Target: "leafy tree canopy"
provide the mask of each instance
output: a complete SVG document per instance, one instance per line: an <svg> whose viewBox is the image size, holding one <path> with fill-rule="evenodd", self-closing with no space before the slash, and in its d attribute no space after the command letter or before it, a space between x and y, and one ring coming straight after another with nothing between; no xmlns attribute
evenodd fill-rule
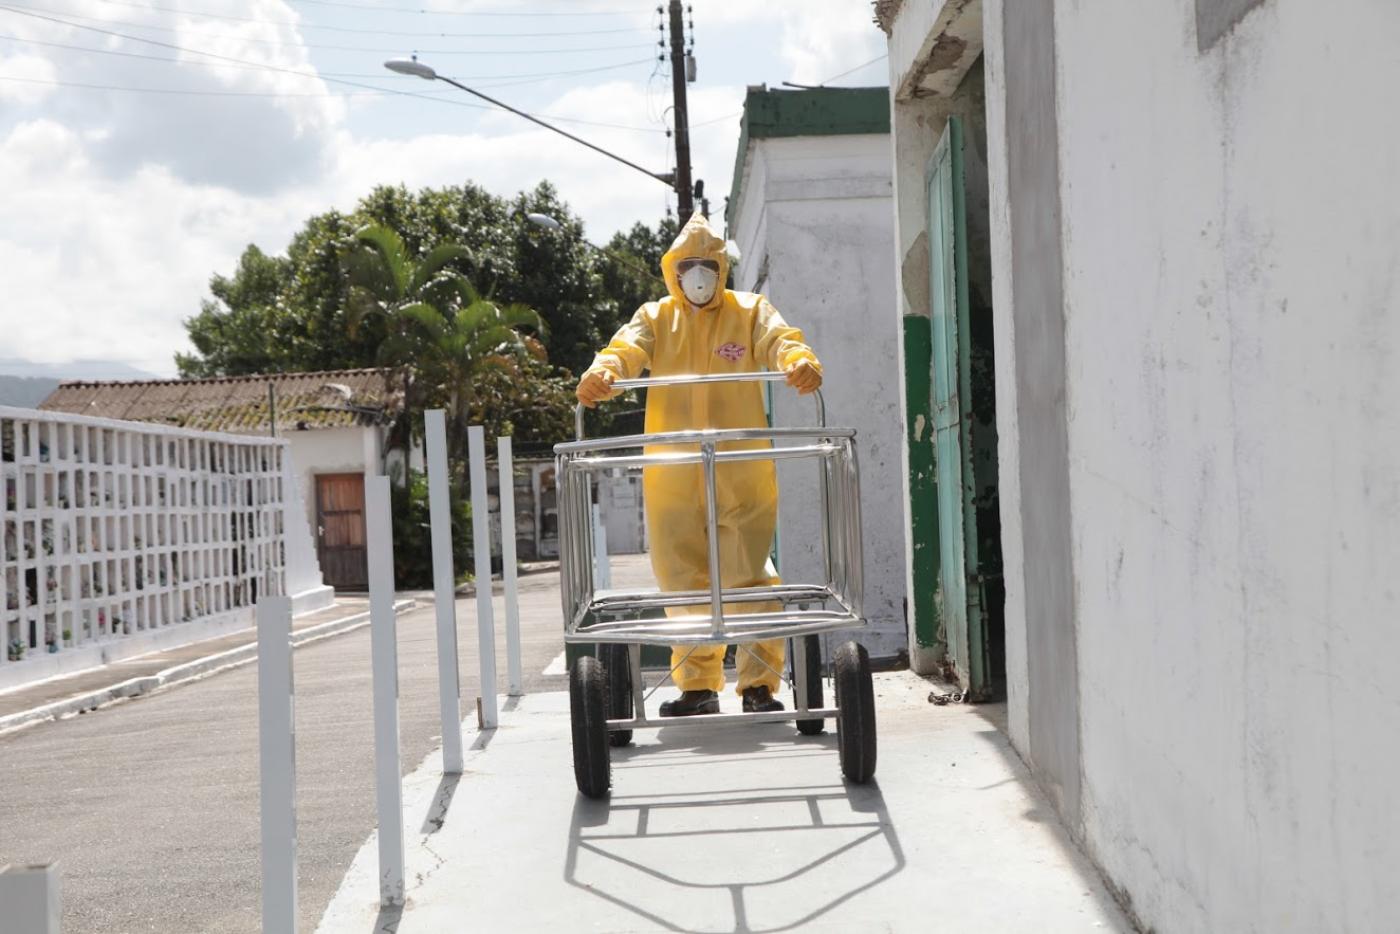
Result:
<svg viewBox="0 0 1400 934"><path fill-rule="evenodd" d="M639 222L626 232L619 232L606 244L601 272L605 294L615 299L624 320L643 304L665 296L666 288L660 272L660 259L678 234L678 225L672 217L664 218L655 229Z"/></svg>
<svg viewBox="0 0 1400 934"><path fill-rule="evenodd" d="M280 257L249 245L232 276L215 275L200 312L185 322L195 352L175 358L182 376L197 377L374 366L382 364L385 341L394 339L395 315L363 313L372 296L352 294L359 231L378 224L396 233L411 264L462 277L482 297L499 307L524 306L534 309L543 321L548 367L530 363L521 375L568 379L551 367L581 373L606 338L643 302L660 297L659 257L675 235L674 221L663 221L655 230L639 223L598 250L583 240L583 225L547 182L507 200L470 184L411 192L403 187L378 187L347 213L332 210L309 218ZM526 213L549 214L561 224L560 230L546 230L527 221ZM442 296L433 293L428 304L442 305Z"/></svg>

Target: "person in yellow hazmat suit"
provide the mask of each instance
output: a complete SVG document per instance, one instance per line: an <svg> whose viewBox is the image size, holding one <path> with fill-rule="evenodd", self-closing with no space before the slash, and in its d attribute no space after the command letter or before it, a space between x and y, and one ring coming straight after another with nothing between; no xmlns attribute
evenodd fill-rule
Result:
<svg viewBox="0 0 1400 934"><path fill-rule="evenodd" d="M787 373L787 382L804 395L815 391L822 383L821 365L799 330L789 325L763 295L726 289L729 266L726 244L698 211L687 223L660 262L669 295L641 307L600 352L577 386L577 398L589 408L614 395L613 381L638 377L648 368L654 377L753 372L765 369ZM691 464L646 468L643 483L653 571L662 591L709 590L708 545L703 467ZM778 489L773 461L724 462L717 467L717 504L722 586L727 588L778 584L765 570L776 526ZM763 383L735 382L650 388L645 421L647 434L692 429L766 428ZM722 645L673 646L671 667L682 696L661 706L662 717L717 713L724 682ZM737 654L738 686L745 712L783 710L782 702L775 698L784 661L784 641L779 639L739 645ZM737 608L742 612L773 610L777 605L757 604ZM723 448L765 447L767 442L735 443Z"/></svg>

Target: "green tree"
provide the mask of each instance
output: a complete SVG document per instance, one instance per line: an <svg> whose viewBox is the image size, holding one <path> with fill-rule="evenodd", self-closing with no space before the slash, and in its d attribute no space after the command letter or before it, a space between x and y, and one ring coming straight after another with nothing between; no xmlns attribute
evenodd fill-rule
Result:
<svg viewBox="0 0 1400 934"><path fill-rule="evenodd" d="M289 259L265 255L256 245L249 245L240 258L238 268L232 277L214 276L209 284L214 300L203 300L199 314L185 324L198 354L177 354L176 361L182 375L190 377L207 377L256 370L279 356L280 348L277 338L280 293L288 273Z"/></svg>
<svg viewBox="0 0 1400 934"><path fill-rule="evenodd" d="M467 427L484 408L502 419L505 399L481 395L482 376L487 369L504 369L518 379L522 371L515 364L529 356L532 344L542 352L544 347L521 332L526 328L543 335L545 328L542 318L533 310L521 304L502 306L478 297L466 286L468 302L449 312L422 301L405 306L400 313L410 324L404 345L413 344L423 396L440 401L446 410L451 428L448 434L449 455L465 468ZM502 433L498 428L492 437Z"/></svg>
<svg viewBox="0 0 1400 934"><path fill-rule="evenodd" d="M583 225L547 182L508 201L471 184L410 192L402 187L377 187L349 213L330 211L310 218L289 244L285 257L276 257L275 288L243 263L231 278L216 277L210 282L214 298L185 323L196 352L176 358L183 376L236 375L277 370L349 368L374 365L385 331L372 322L352 333L348 326L349 282L343 260L347 252L357 249L356 231L375 223L397 232L409 257L419 257L437 243L459 243L469 251L472 261L454 264L486 297L503 305L524 304L537 310L550 328L549 363L576 373L588 365L599 341L635 310L632 293L621 299L608 293L605 274L609 262L583 240ZM547 214L561 221L562 231L544 231L524 219L531 212ZM254 309L270 310L267 316L249 313ZM256 279L260 289L244 289Z"/></svg>
<svg viewBox="0 0 1400 934"><path fill-rule="evenodd" d="M640 224L614 238L603 252L587 244L582 223L547 183L506 200L469 183L437 189L376 188L349 212L329 211L308 219L280 257L250 245L233 274L211 279L211 297L186 324L195 352L176 357L181 374L190 377L367 367L411 359L419 335L406 333L396 313L371 313L351 292L357 284L373 293L372 283L351 281L369 259L359 231L375 224L398 235L404 265L422 264L439 244L458 244L463 250L439 267L439 273L459 275L500 308L521 304L537 310L549 337L545 359L533 356L514 362L515 371L491 366L480 378L494 389L479 391L473 420L512 425L519 441L553 442L571 433L572 376L587 367L597 349L642 302L662 296L658 259L676 233L674 221L664 221L655 229ZM561 222L560 231L543 230L524 219L531 211L546 214ZM446 313L468 299L443 307L442 295L418 296ZM375 297L386 309L407 307L387 293Z"/></svg>
<svg viewBox="0 0 1400 934"><path fill-rule="evenodd" d="M601 272L605 292L618 303L619 324L629 319L642 304L664 297L667 288L661 275L660 260L679 232L676 221L668 216L654 228L638 222L628 231L616 233L606 245Z"/></svg>
<svg viewBox="0 0 1400 934"><path fill-rule="evenodd" d="M425 400L420 381L416 378L424 345L423 322L428 317L451 320L457 309L476 297L467 279L452 266L470 260L470 252L461 244L443 243L430 247L422 257L410 256L400 235L384 225L370 224L355 232L355 245L342 255L348 283L346 323L349 337L353 339L368 321L375 322L377 342L374 364L397 371L402 388L406 412L421 412ZM407 451L410 445L412 419L402 421L391 442Z"/></svg>

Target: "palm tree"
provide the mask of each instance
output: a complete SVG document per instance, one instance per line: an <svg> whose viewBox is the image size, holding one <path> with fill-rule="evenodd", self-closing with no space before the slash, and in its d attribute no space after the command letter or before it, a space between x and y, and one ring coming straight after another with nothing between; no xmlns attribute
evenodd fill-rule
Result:
<svg viewBox="0 0 1400 934"><path fill-rule="evenodd" d="M418 258L411 258L398 232L382 225L373 224L362 228L355 235L356 247L345 258L346 269L350 280L349 311L351 327L355 327L368 315L377 314L393 320L407 307L422 303L445 309L472 302L477 297L467 278L448 265L457 261L472 261L471 251L465 245L450 243L440 244Z"/></svg>
<svg viewBox="0 0 1400 934"><path fill-rule="evenodd" d="M457 307L476 300L476 294L466 277L451 267L454 262L471 260L471 251L461 244L440 244L418 258L411 257L397 231L382 225L371 224L356 231L354 246L342 260L350 284L347 306L347 323L352 335L371 317L383 318L386 336L377 349L377 364L396 369L401 380L406 414L421 408L421 393L415 383L414 376L419 340L411 315L412 309L448 314ZM406 418L394 430L390 446L401 445L406 464L412 437L412 418Z"/></svg>
<svg viewBox="0 0 1400 934"><path fill-rule="evenodd" d="M491 400L481 398L477 388L484 370L490 366L514 370L516 361L543 348L536 339L521 332L522 327L544 336L546 324L537 312L521 304L500 305L475 295L467 286L472 300L449 315L427 303L418 303L404 308L401 315L415 325L420 377L427 385L423 388L445 400L451 427L448 452L456 454L459 463L465 465L464 446L471 412L488 405Z"/></svg>
<svg viewBox="0 0 1400 934"><path fill-rule="evenodd" d="M481 297L465 276L449 267L454 261L472 258L469 250L457 244L439 244L417 260L410 258L398 233L380 225L371 225L356 232L357 249L347 256L346 267L351 284L348 307L350 328L356 328L369 316L380 316L385 320L386 334L378 349L379 364L402 369L406 412L415 412L428 397L443 399L450 419L449 454L465 469L466 430L472 411L488 401L478 398L473 386L485 367L511 368L515 361L543 346L519 330L526 327L542 338L547 330L541 315L521 304L501 305ZM397 433L407 455L412 433L404 429Z"/></svg>

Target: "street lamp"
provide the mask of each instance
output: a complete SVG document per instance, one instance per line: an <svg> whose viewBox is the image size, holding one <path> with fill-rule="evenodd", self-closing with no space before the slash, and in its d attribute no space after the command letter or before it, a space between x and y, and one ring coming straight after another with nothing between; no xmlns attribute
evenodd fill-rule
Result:
<svg viewBox="0 0 1400 934"><path fill-rule="evenodd" d="M503 109L515 114L638 171L676 190L676 181L674 173L656 173L522 111L436 72L432 67L412 58L391 60L384 63L387 69L396 73L421 78L425 80L440 80Z"/></svg>
<svg viewBox="0 0 1400 934"><path fill-rule="evenodd" d="M530 223L543 228L551 230L558 230L562 228L562 224L557 220L551 216L540 213L526 213L526 218Z"/></svg>

